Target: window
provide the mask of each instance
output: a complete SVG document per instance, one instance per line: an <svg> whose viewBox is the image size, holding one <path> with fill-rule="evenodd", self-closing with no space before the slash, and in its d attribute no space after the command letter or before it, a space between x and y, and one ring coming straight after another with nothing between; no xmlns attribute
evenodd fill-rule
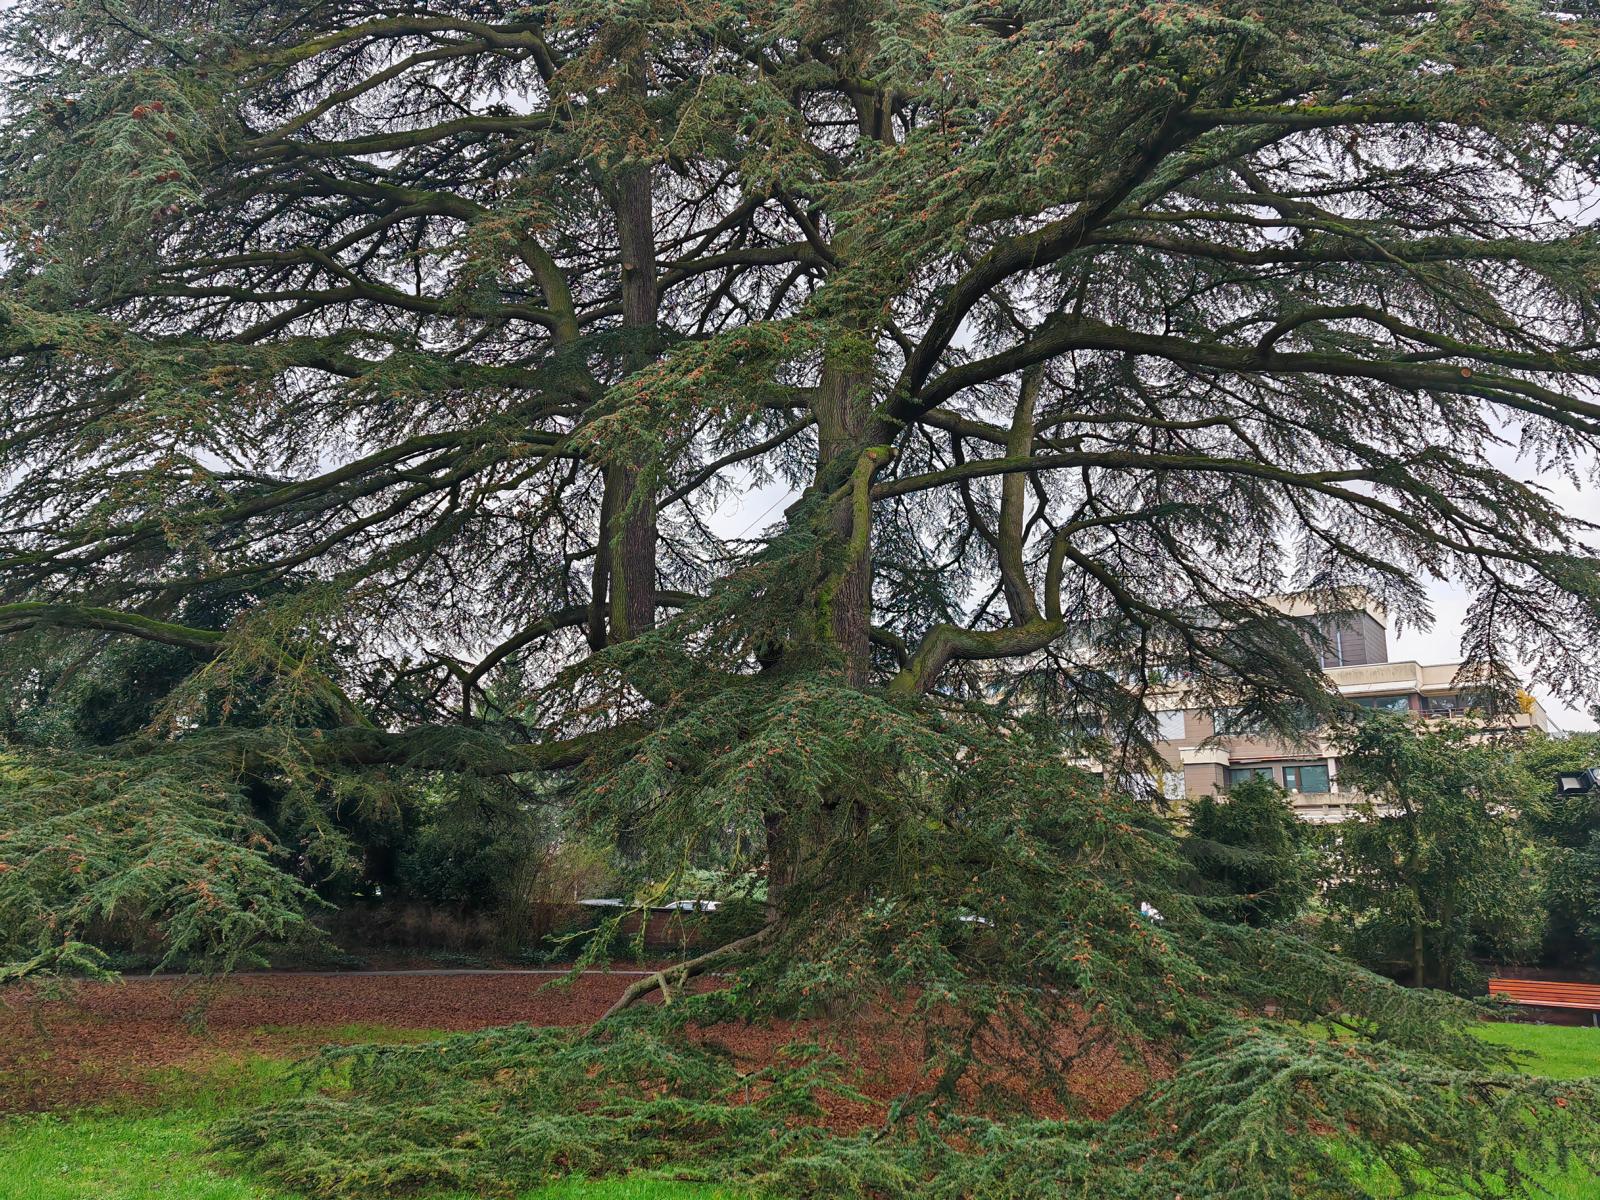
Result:
<svg viewBox="0 0 1600 1200"><path fill-rule="evenodd" d="M1443 694L1423 696L1423 710L1425 714L1435 716L1455 716L1466 715L1475 707L1466 696L1455 694Z"/></svg>
<svg viewBox="0 0 1600 1200"><path fill-rule="evenodd" d="M1220 735L1241 735L1261 732L1261 721L1245 714L1243 709L1236 707L1221 707L1213 710L1213 721L1215 732Z"/></svg>
<svg viewBox="0 0 1600 1200"><path fill-rule="evenodd" d="M1404 713L1410 711L1410 698L1407 694L1393 696L1365 696L1352 698L1354 703L1360 707L1382 711L1399 712Z"/></svg>
<svg viewBox="0 0 1600 1200"><path fill-rule="evenodd" d="M1184 714L1182 710L1167 710L1154 713L1157 727L1157 740L1168 742L1181 740L1185 734Z"/></svg>
<svg viewBox="0 0 1600 1200"><path fill-rule="evenodd" d="M1162 773L1159 778L1161 795L1168 800L1176 801L1186 799L1186 780L1182 769L1174 769Z"/></svg>
<svg viewBox="0 0 1600 1200"><path fill-rule="evenodd" d="M1104 731L1101 715L1091 712L1070 714L1065 719L1063 729L1069 740L1078 741L1086 741L1100 738Z"/></svg>
<svg viewBox="0 0 1600 1200"><path fill-rule="evenodd" d="M1116 782L1117 789L1129 795L1147 800L1161 794L1161 779L1157 775L1148 773L1133 773L1119 776Z"/></svg>
<svg viewBox="0 0 1600 1200"><path fill-rule="evenodd" d="M1344 641L1344 629L1336 620L1329 634L1329 644L1323 649L1321 661L1321 665L1325 667L1335 667L1345 665Z"/></svg>
<svg viewBox="0 0 1600 1200"><path fill-rule="evenodd" d="M1287 765L1283 768L1285 786L1291 793L1310 794L1328 794L1330 790L1330 782L1329 769L1326 763L1313 764Z"/></svg>
<svg viewBox="0 0 1600 1200"><path fill-rule="evenodd" d="M1253 778L1263 778L1275 781L1274 769L1270 766L1247 766L1243 767L1230 767L1227 772L1227 783L1231 787Z"/></svg>

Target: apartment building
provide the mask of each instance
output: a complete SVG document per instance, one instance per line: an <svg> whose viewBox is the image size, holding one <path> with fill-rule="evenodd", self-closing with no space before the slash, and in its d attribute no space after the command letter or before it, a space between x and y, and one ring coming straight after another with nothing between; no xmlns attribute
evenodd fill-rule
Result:
<svg viewBox="0 0 1600 1200"><path fill-rule="evenodd" d="M1181 692L1171 694L1172 706L1163 710L1157 702L1161 741L1158 747L1167 766L1157 783L1170 800L1224 793L1231 784L1253 776L1266 776L1290 791L1296 811L1308 822L1333 822L1344 818L1358 798L1340 787L1337 755L1323 737L1313 733L1300 745L1284 745L1229 726L1229 709L1183 708ZM1324 670L1339 693L1360 705L1434 719L1479 721L1456 686L1460 663L1422 664L1415 661L1389 661L1387 618L1382 606L1369 596L1352 595L1349 610L1320 614L1304 598L1284 597L1274 602L1291 615L1312 618L1328 643L1322 653ZM1521 711L1496 719L1496 729L1549 729L1549 720L1537 700L1524 692Z"/></svg>

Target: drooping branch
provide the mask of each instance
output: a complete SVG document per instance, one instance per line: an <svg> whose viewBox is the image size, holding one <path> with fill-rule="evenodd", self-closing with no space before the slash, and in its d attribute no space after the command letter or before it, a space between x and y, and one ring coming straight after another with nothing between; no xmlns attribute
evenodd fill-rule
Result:
<svg viewBox="0 0 1600 1200"><path fill-rule="evenodd" d="M757 948L774 934L776 926L768 925L754 933L725 944L685 962L666 968L629 985L599 1020L604 1021L620 1013L658 989L670 1003L672 987L680 988L691 979L703 974L711 967Z"/></svg>

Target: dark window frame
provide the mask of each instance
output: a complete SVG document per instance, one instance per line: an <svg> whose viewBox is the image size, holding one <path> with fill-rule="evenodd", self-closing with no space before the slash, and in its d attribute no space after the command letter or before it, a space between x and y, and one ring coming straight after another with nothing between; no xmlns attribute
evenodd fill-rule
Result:
<svg viewBox="0 0 1600 1200"><path fill-rule="evenodd" d="M1302 795L1332 795L1332 777L1331 765L1325 761L1283 764L1283 784L1291 794ZM1320 772L1320 779L1324 786L1320 789L1306 788L1303 783L1304 773L1309 770L1314 773Z"/></svg>
<svg viewBox="0 0 1600 1200"><path fill-rule="evenodd" d="M1275 783L1279 782L1275 768L1269 764L1258 764L1260 765L1230 766L1226 768L1227 776L1227 784L1230 788L1239 783L1244 782L1252 778L1266 778Z"/></svg>

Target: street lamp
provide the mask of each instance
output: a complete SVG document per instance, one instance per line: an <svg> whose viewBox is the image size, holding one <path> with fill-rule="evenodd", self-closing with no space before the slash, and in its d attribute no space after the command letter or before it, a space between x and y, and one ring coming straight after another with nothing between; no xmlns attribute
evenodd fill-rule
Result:
<svg viewBox="0 0 1600 1200"><path fill-rule="evenodd" d="M1563 797L1583 795L1600 789L1600 767L1577 771L1561 772L1556 775L1556 795Z"/></svg>

